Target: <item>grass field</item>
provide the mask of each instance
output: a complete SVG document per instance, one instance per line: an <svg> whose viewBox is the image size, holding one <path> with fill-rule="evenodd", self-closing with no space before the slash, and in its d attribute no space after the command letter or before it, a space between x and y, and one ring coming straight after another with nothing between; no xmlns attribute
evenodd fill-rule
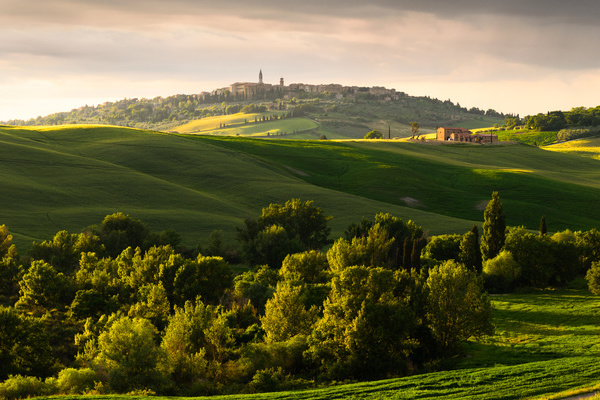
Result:
<svg viewBox="0 0 600 400"><path fill-rule="evenodd" d="M592 158L596 160L600 160L600 138L598 137L592 138L580 139L549 145L545 147L546 150L564 153L574 154L580 156Z"/></svg>
<svg viewBox="0 0 600 400"><path fill-rule="evenodd" d="M196 139L247 154L251 154L282 169L291 168L298 177L314 185L348 193L392 204L412 206L415 210L432 212L468 220L480 220L483 208L492 191L499 190L505 208L508 224L525 225L535 230L543 214L551 222L553 230L566 229L588 229L595 226L600 219L600 212L591 207L600 194L600 172L595 161L567 155L561 155L529 146L515 145L478 146L466 144L446 145L428 145L395 141L358 141L354 142L302 141L281 141L259 142L253 140L200 137Z"/></svg>
<svg viewBox="0 0 600 400"><path fill-rule="evenodd" d="M537 146L544 146L557 142L557 132L536 131L522 130L501 130L491 129L492 133L498 136L499 141L513 141L525 144ZM475 132L482 133L489 132L491 128L485 128L481 129L476 129Z"/></svg>
<svg viewBox="0 0 600 400"><path fill-rule="evenodd" d="M120 211L147 222L152 230L174 229L182 234L185 245L195 245L215 229L223 229L230 240L245 218L253 218L270 202L283 202L293 197L313 200L331 216L332 238L339 237L349 224L383 211L392 213L405 220L412 219L432 234L463 232L482 220L483 209L493 190L499 190L509 224L537 228L540 216L545 214L550 231L565 229L588 229L600 222L600 210L592 206L600 194L600 173L596 160L519 145L476 146L472 145L430 145L397 141L322 141L260 140L190 135L173 135L115 127L66 126L53 128L0 128L0 141L3 147L0 166L0 186L4 195L4 205L0 212L0 223L8 225L23 249L33 241L48 239L61 229L78 232L86 226L100 223L105 215Z"/></svg>
<svg viewBox="0 0 600 400"><path fill-rule="evenodd" d="M492 296L496 334L482 340L469 342L464 349L466 357L451 370L387 380L335 386L320 389L251 395L217 396L210 399L342 399L446 399L451 400L484 399L488 400L562 398L572 393L591 391L600 387L600 325L598 319L600 298L590 295L579 281L573 289L553 290L543 290L522 294ZM142 399L142 396L86 396L89 400L112 399Z"/></svg>
<svg viewBox="0 0 600 400"><path fill-rule="evenodd" d="M312 201L335 218L331 221L332 237L339 237L347 226L364 216L371 217L378 212L391 212L406 220L413 218L432 232L466 231L474 222L378 201L310 184L281 165L274 165L251 154L246 154L188 136L183 137L124 128L79 126L66 126L58 128L0 128L0 141L3 151L0 155L0 187L3 194L3 205L0 209L0 223L8 226L20 250L28 249L32 241L49 240L59 229L77 233L87 226L100 223L107 214L121 211L147 223L152 230L174 229L182 235L185 244L192 246L207 238L213 229L223 229L228 240L233 242L236 227L242 226L244 218L256 218L262 208L273 202L284 202L293 197ZM273 141L258 141L268 146Z"/></svg>
<svg viewBox="0 0 600 400"><path fill-rule="evenodd" d="M250 114L240 113L228 115L202 118L172 129L173 132L192 134L203 134L225 136L259 136L263 137L274 136L274 137L309 131L316 129L319 125L314 121L307 118L289 118L271 121L259 122L255 122L255 118L261 118L262 116L281 115L283 113L275 112L266 112L259 114Z"/></svg>

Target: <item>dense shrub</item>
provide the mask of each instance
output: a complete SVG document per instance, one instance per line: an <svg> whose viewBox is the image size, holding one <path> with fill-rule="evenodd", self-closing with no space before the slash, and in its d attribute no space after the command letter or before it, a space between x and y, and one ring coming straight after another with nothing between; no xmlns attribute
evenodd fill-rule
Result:
<svg viewBox="0 0 600 400"><path fill-rule="evenodd" d="M82 369L66 368L59 372L56 384L61 394L82 394L94 388L99 379L95 371L88 368Z"/></svg>
<svg viewBox="0 0 600 400"><path fill-rule="evenodd" d="M491 291L501 293L509 292L513 290L520 275L520 268L509 251L503 249L496 257L485 262L483 268L483 274L486 286Z"/></svg>
<svg viewBox="0 0 600 400"><path fill-rule="evenodd" d="M12 375L2 383L0 383L0 399L13 400L22 399L39 396L56 394L56 387L51 379L46 382L42 381L40 378L20 375Z"/></svg>
<svg viewBox="0 0 600 400"><path fill-rule="evenodd" d="M594 262L591 267L588 271L586 275L586 279L588 283L588 287L591 293L598 295L600 294L600 262Z"/></svg>
<svg viewBox="0 0 600 400"><path fill-rule="evenodd" d="M594 126L592 127L577 127L561 129L557 135L558 140L565 141L595 136L600 135L600 126Z"/></svg>
<svg viewBox="0 0 600 400"><path fill-rule="evenodd" d="M429 242L422 251L422 256L426 258L441 261L452 260L450 259L458 260L460 252L460 244L462 239L462 235L456 234L447 234L445 235L433 236Z"/></svg>

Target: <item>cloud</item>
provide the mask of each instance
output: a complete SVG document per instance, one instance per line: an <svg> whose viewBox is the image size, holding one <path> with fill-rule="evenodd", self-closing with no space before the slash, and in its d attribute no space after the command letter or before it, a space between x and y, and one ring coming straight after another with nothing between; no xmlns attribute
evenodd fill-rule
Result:
<svg viewBox="0 0 600 400"><path fill-rule="evenodd" d="M233 81L256 80L256 70L263 67L266 81L275 82L282 76L289 82L388 85L411 93L400 85L419 84L438 94L441 88L474 92L485 87L494 88L526 82L555 82L560 75L572 77L571 82L600 68L597 45L600 41L600 30L594 18L600 13L600 2L585 0L562 1L554 0L458 0L450 2L441 0L304 0L300 3L268 0L230 0L227 4L204 0L55 0L0 0L0 38L0 80L3 96L21 97L17 88L35 82L51 87L54 98L59 99L65 82L76 82L81 89L76 95L65 93L65 99L84 99L86 89L92 101L105 96L109 88L115 92L129 87L132 93L123 97L137 96L143 86L151 87L158 82L169 82L180 91L190 82L188 93L227 85ZM585 90L585 86L566 83L560 87L565 90ZM34 97L36 84L20 92ZM87 84L88 79L100 80L103 85ZM457 97L450 93L439 97Z"/></svg>

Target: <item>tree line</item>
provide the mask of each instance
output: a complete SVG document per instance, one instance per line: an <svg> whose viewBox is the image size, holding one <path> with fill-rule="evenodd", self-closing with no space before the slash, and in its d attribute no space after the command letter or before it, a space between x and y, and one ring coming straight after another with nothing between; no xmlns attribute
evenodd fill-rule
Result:
<svg viewBox="0 0 600 400"><path fill-rule="evenodd" d="M494 333L488 291L503 292L519 287L561 284L589 271L600 271L600 235L599 231L546 233L545 222L537 234L520 227L507 227L498 194L494 193L485 211L482 235L476 226L465 234L428 236L418 224L384 213L351 224L340 239L330 241L329 216L312 202L295 199L265 207L258 218L246 220L237 233L237 248L226 242L221 231L214 231L204 246L193 249L183 247L175 231L151 232L144 223L120 212L106 216L102 222L77 234L60 231L53 238L34 244L26 255L18 255L7 226L0 226L0 381L0 396L9 399L45 394L70 393L151 393L188 396L224 393L243 393L312 387L333 381L374 379L430 371L461 355L461 343L466 339Z"/></svg>
<svg viewBox="0 0 600 400"><path fill-rule="evenodd" d="M579 107L573 108L569 111L552 111L545 114L541 113L526 116L521 119L518 115L516 116L509 115L505 116L505 126L511 129L519 125L531 130L544 131L559 131L565 129L569 129L585 127L596 127L600 126L600 106L593 108ZM571 137L563 137L562 140L567 140L572 139Z"/></svg>
<svg viewBox="0 0 600 400"><path fill-rule="evenodd" d="M338 99L335 93L310 93L302 91L292 92L293 98L287 100L280 91L269 92L263 100L249 100L239 96L233 96L226 91L220 94L176 95L167 97L143 98L127 98L94 106L86 105L72 110L25 120L13 120L2 122L9 125L28 126L74 124L105 124L149 129L166 130L173 126L180 125L188 121L211 116L225 115L240 112L263 112L269 109L284 111L292 111L298 116L309 114L314 115L334 111L350 117L391 120L407 124L411 121L418 120L423 124L429 126L438 126L456 123L461 120L479 118L486 116L502 119L505 115L492 109L485 111L475 107L468 109L448 100L444 101L427 97L414 97L398 92L392 97L359 92L353 96Z"/></svg>

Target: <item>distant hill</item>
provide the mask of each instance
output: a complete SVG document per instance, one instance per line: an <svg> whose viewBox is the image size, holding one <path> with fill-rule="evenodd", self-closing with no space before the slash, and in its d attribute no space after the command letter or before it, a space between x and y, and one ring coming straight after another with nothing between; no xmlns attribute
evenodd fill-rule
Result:
<svg viewBox="0 0 600 400"><path fill-rule="evenodd" d="M244 138L166 134L119 127L93 126L64 126L49 128L0 127L0 189L3 194L3 205L0 209L0 224L6 224L20 244L47 239L63 228L76 233L88 225L100 223L105 215L120 211L148 223L153 231L173 229L181 233L185 243L191 246L206 238L213 229L224 229L230 242L245 218L255 218L270 202L283 202L293 197L312 201L332 216L332 237L339 237L349 224L379 212L390 212L406 220L412 219L432 234L466 232L473 224L482 222L483 209L493 190L499 190L509 224L536 229L542 214L546 216L549 230L593 228L600 219L600 210L592 206L600 195L600 173L596 160L542 150L536 147L513 144L489 146L408 143L397 141L359 141L355 142L254 140Z"/></svg>
<svg viewBox="0 0 600 400"><path fill-rule="evenodd" d="M301 90L285 94L287 98L270 98L262 100L238 100L225 94L212 96L192 95L179 95L149 99L125 99L93 106L85 106L69 111L31 119L7 121L3 124L22 126L47 126L67 124L102 124L165 131L176 130L179 126L193 124L206 118L225 117L239 112L245 107L251 105L259 106L271 112L277 112L311 119L316 125L308 136L306 129L290 131L276 126L275 131L287 135L301 133L297 138L314 138L324 135L330 138L362 138L369 130L377 129L398 138L410 135L410 121L419 122L423 131L445 125L458 125L468 128L479 128L496 125L502 125L505 115L494 110L481 110L475 107L468 109L449 100L443 101L427 97L414 97L401 92L395 92L394 96L363 93L344 97L334 93L307 93ZM254 130L249 135L266 134L268 130L258 132ZM254 112L248 118L250 123L254 122ZM245 135L244 131L235 134ZM218 122L214 129L219 128Z"/></svg>

